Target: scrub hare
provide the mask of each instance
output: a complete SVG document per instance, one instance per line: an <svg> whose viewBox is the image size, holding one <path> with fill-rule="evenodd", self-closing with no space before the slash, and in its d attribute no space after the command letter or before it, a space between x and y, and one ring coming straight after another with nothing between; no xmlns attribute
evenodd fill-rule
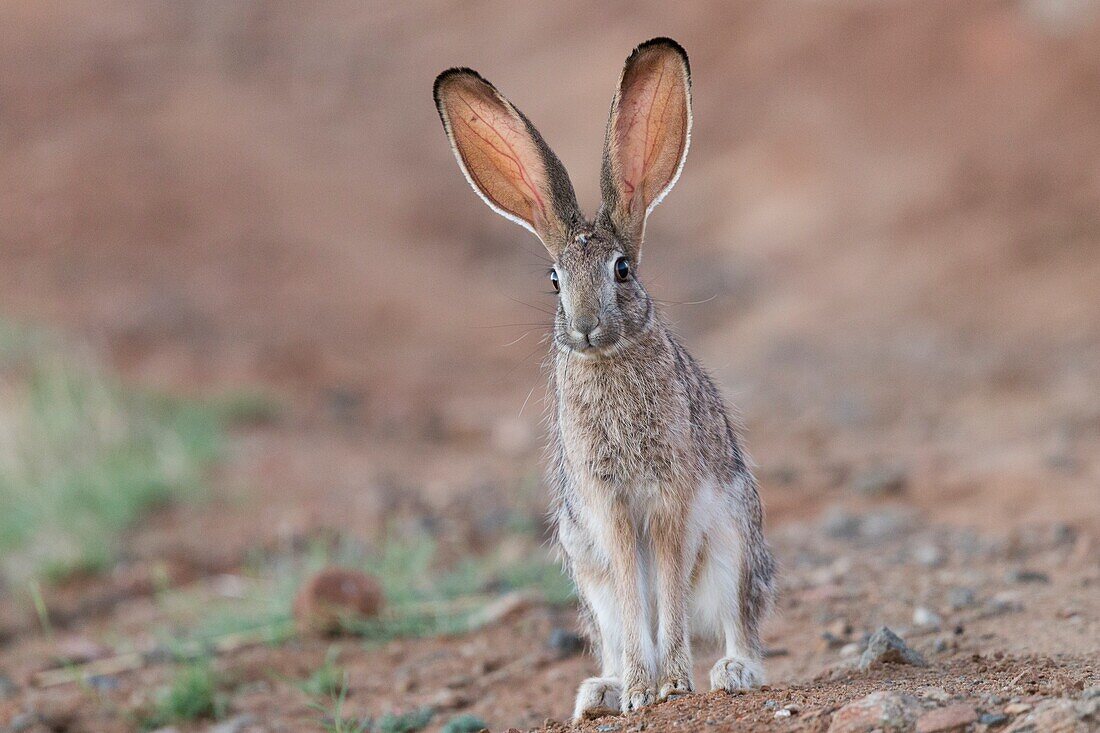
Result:
<svg viewBox="0 0 1100 733"><path fill-rule="evenodd" d="M698 631L725 638L725 655L710 671L711 688L735 691L763 682L759 624L773 597L774 562L763 536L763 512L757 488L716 386L666 326L637 276L646 218L673 186L685 162L692 122L689 65L685 51L671 39L657 38L639 45L625 63L607 125L601 179L603 202L593 222L582 215L565 168L524 115L474 70L448 69L435 80L434 99L456 158L469 183L494 211L534 232L554 259L550 279L558 295L551 360L554 391L550 477L558 539L579 592L602 664L602 673L581 683L574 708L576 718L638 709L658 700L693 692L690 615Z"/></svg>

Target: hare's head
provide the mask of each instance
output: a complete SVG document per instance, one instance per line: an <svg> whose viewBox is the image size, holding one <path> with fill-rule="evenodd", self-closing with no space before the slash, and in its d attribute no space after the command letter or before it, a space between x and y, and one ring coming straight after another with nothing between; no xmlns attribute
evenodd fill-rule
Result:
<svg viewBox="0 0 1100 733"><path fill-rule="evenodd" d="M527 118L480 75L469 69L450 69L436 79L434 90L436 105L460 167L472 187L494 211L535 233L554 260L549 277L559 296L554 338L562 346L589 357L607 356L651 327L653 320L652 302L636 276L647 216L674 185L686 157L691 129L690 74L686 52L671 39L658 38L639 45L626 61L612 105L607 128L601 176L602 204L593 222L586 219L578 207L572 184L562 164Z"/></svg>

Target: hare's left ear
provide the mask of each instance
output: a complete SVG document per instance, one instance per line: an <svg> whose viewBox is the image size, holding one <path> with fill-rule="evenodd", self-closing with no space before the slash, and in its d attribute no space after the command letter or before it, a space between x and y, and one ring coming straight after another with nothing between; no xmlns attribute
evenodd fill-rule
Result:
<svg viewBox="0 0 1100 733"><path fill-rule="evenodd" d="M455 68L440 74L434 84L434 97L438 111L458 162L469 183L493 210L536 234L553 257L557 257L579 222L583 221L572 185L564 167L528 119L490 83L471 69Z"/></svg>
<svg viewBox="0 0 1100 733"><path fill-rule="evenodd" d="M612 226L636 259L640 250L647 216L675 184L683 166L689 145L692 120L689 62L685 51L679 44L669 38L656 38L639 45L626 61L612 105L606 135L601 180L603 207L601 214Z"/></svg>

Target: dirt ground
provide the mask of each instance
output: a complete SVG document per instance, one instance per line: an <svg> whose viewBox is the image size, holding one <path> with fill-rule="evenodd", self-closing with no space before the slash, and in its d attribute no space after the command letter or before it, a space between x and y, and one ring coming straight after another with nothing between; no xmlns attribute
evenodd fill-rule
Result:
<svg viewBox="0 0 1100 733"><path fill-rule="evenodd" d="M0 724L32 730L133 730L133 713L169 675L169 665L150 664L91 686L36 684L67 643L109 648L147 636L160 619L152 568L200 598L220 598L258 551L289 554L323 533L370 539L400 516L426 518L453 553L481 554L494 546L499 506L539 520L543 337L553 303L537 241L484 209L456 171L429 97L434 74L458 63L482 70L534 121L571 171L583 207L594 210L603 118L621 62L634 44L655 34L676 37L692 55L695 130L682 182L650 219L642 279L741 415L768 509L768 532L782 566L780 603L766 629L769 687L740 696L698 695L582 726L587 730L842 730L844 704L878 690L912 695L911 716L965 706L963 729L1097 727L1094 687L1100 683L1100 7L1091 2L868 2L528 5L437 2L399 4L326 2L300 8L259 2L3 4L0 21L0 314L88 342L131 383L189 395L261 388L281 405L279 419L236 430L210 502L165 509L131 532L124 567L46 590L52 634L11 587L0 591ZM472 712L496 730L560 727L593 660L547 641L577 623L573 608L536 604L499 623L458 637L336 643L353 715L435 707L434 729L456 712ZM295 682L322 664L332 641L301 638L228 650L215 663L234 683L225 730L321 731L324 721ZM855 664L869 635L885 624L902 636L929 664L860 671ZM700 684L716 654L702 645L696 651Z"/></svg>

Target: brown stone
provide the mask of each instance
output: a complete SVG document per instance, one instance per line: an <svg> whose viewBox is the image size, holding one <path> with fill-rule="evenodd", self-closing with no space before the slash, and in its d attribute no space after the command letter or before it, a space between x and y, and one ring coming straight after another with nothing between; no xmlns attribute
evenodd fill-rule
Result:
<svg viewBox="0 0 1100 733"><path fill-rule="evenodd" d="M1030 713L1017 718L1004 733L1091 733L1095 731L1096 720L1090 720L1077 709L1073 700L1062 698L1041 701Z"/></svg>
<svg viewBox="0 0 1100 733"><path fill-rule="evenodd" d="M956 704L933 710L925 713L918 718L916 727L917 733L954 733L958 731L965 731L967 727L978 720L978 715L973 707L963 704Z"/></svg>
<svg viewBox="0 0 1100 733"><path fill-rule="evenodd" d="M311 576L298 591L293 604L293 613L297 629L304 634L332 635L347 631L349 623L377 616L383 605L384 599L380 584L372 577L359 571L335 567L328 567Z"/></svg>
<svg viewBox="0 0 1100 733"><path fill-rule="evenodd" d="M907 731L912 729L920 712L920 705L916 698L908 695L885 691L874 693L850 702L835 713L827 733L872 733L872 731Z"/></svg>

